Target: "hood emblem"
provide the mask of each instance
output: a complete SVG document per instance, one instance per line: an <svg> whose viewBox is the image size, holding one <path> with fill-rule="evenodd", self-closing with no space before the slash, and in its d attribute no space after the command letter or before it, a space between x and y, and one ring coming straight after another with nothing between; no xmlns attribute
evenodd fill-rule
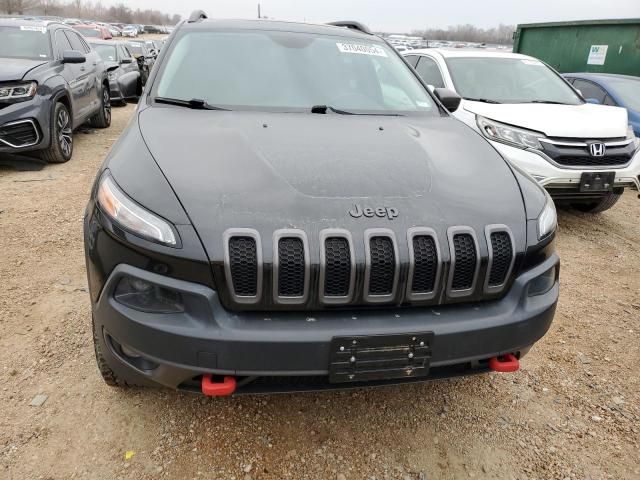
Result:
<svg viewBox="0 0 640 480"><path fill-rule="evenodd" d="M374 216L382 218L386 217L390 220L392 220L397 217L398 217L399 213L397 209L393 207L362 207L358 204L355 204L354 208L347 213L354 218L359 218L363 217L369 218L373 218Z"/></svg>
<svg viewBox="0 0 640 480"><path fill-rule="evenodd" d="M606 151L606 147L604 143L590 143L589 146L589 151L592 157L602 157L604 156Z"/></svg>

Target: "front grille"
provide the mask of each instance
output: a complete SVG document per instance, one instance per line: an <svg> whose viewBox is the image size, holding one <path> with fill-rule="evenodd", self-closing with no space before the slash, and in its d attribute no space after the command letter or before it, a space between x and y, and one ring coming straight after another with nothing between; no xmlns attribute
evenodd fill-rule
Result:
<svg viewBox="0 0 640 480"><path fill-rule="evenodd" d="M305 259L304 244L300 238L292 237L280 238L278 244L278 257L279 261L278 270L278 295L281 297L299 297L303 296L305 287Z"/></svg>
<svg viewBox="0 0 640 480"><path fill-rule="evenodd" d="M233 287L236 295L245 296L254 296L257 294L258 272L257 251L255 239L250 237L234 237L229 240L229 261Z"/></svg>
<svg viewBox="0 0 640 480"><path fill-rule="evenodd" d="M38 133L34 125L29 120L24 122L17 123L10 125L6 125L0 128L0 144L5 143L17 147L22 147L32 145L38 142Z"/></svg>
<svg viewBox="0 0 640 480"><path fill-rule="evenodd" d="M491 287L499 286L505 283L509 270L511 267L513 256L513 248L510 235L506 231L491 232L490 238L492 253L492 257L491 268L489 274L488 286Z"/></svg>
<svg viewBox="0 0 640 480"><path fill-rule="evenodd" d="M413 237L414 267L411 286L411 293L428 293L434 291L438 265L438 258L435 241L431 236L420 235Z"/></svg>
<svg viewBox="0 0 640 480"><path fill-rule="evenodd" d="M325 272L324 295L328 297L343 297L348 295L350 289L351 271L351 254L349 244L347 238L341 237L330 237L325 240Z"/></svg>
<svg viewBox="0 0 640 480"><path fill-rule="evenodd" d="M380 236L370 237L369 243L370 251L370 260L371 264L369 276L369 295L390 295L393 291L395 271L396 266L395 261L395 255L393 243L389 237Z"/></svg>
<svg viewBox="0 0 640 480"><path fill-rule="evenodd" d="M296 305L303 310L321 309L330 306L347 308L377 304L445 304L456 298L467 297L474 300L482 300L482 295L493 295L502 291L509 280L516 256L516 247L510 230L505 225L492 225L484 228L486 234L479 238L473 228L460 226L449 228L446 234L439 235L433 229L425 227L412 227L404 234L387 229L369 229L357 236L343 229L327 229L320 231L318 239L308 239L305 231L294 229L277 230L273 234L273 252L264 261L260 233L250 229L231 229L225 232L225 254L224 273L214 266L216 281L220 281L221 298L226 307L242 305L251 310L281 310L288 306ZM478 284L481 251L486 254L482 285ZM263 298L260 293L270 291L270 298ZM395 241L397 237L406 238L405 243ZM356 250L358 245L364 245L364 252ZM320 251L314 254L314 248Z"/></svg>
<svg viewBox="0 0 640 480"><path fill-rule="evenodd" d="M453 278L451 284L451 290L468 290L473 286L477 265L477 254L473 237L467 233L461 233L453 235L453 240L455 256L455 263L453 267Z"/></svg>
<svg viewBox="0 0 640 480"><path fill-rule="evenodd" d="M587 167L598 166L622 166L626 164L630 161L629 157L621 155L616 155L612 156L595 157L587 156L560 156L554 159L559 164L564 166L575 167L583 166Z"/></svg>

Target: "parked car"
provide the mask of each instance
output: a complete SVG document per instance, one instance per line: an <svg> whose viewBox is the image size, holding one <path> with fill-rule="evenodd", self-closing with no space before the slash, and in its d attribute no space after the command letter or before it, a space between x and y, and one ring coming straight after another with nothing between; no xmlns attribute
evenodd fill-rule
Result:
<svg viewBox="0 0 640 480"><path fill-rule="evenodd" d="M88 24L84 25L75 25L74 29L81 33L84 37L89 38L96 38L106 40L113 39L112 35L109 30L109 29L103 26L92 24Z"/></svg>
<svg viewBox="0 0 640 480"><path fill-rule="evenodd" d="M100 56L92 50L79 33L63 23L0 19L0 152L13 154L36 153L49 163L61 163L70 160L73 150L73 130L89 120L97 128L107 128L111 121L111 110L107 74Z"/></svg>
<svg viewBox="0 0 640 480"><path fill-rule="evenodd" d="M112 25L111 24L108 28L112 36L115 37L122 36L122 31L119 27Z"/></svg>
<svg viewBox="0 0 640 480"><path fill-rule="evenodd" d="M112 104L126 104L127 100L134 100L142 93L142 84L140 72L137 62L124 43L119 43L94 39L88 40L93 49L99 53L103 60L107 71L109 80L110 96Z"/></svg>
<svg viewBox="0 0 640 480"><path fill-rule="evenodd" d="M122 30L122 36L125 37L134 37L134 38L138 36L138 29L136 26L130 25L126 25Z"/></svg>
<svg viewBox="0 0 640 480"><path fill-rule="evenodd" d="M145 42L133 42L131 41L126 43L127 48L136 59L139 67L143 86L146 85L147 80L155 62L155 59L157 55L154 51L148 49Z"/></svg>
<svg viewBox="0 0 640 480"><path fill-rule="evenodd" d="M412 52L405 57L428 85L452 89L463 97L462 105L454 115L486 137L503 156L530 174L547 189L556 201L570 204L586 212L597 213L611 208L619 199L626 188L640 189L640 153L637 140L630 127L627 113L623 108L590 104L555 71L537 59L520 54L466 50L430 49Z"/></svg>
<svg viewBox="0 0 640 480"><path fill-rule="evenodd" d="M581 92L582 96L589 101L604 105L619 106L627 109L629 117L630 124L634 131L636 137L640 137L640 78L635 76L595 73L569 73L563 75L577 90Z"/></svg>
<svg viewBox="0 0 640 480"><path fill-rule="evenodd" d="M534 179L509 165L486 140L449 115L461 101L453 92L429 89L388 44L357 23L345 22L324 26L272 21L208 20L198 11L175 30L132 119L98 172L84 220L85 246L97 364L108 385L162 385L217 396L240 392L350 387L411 381L492 370L515 371L521 358L549 329L558 299L558 257L554 252L556 216L552 200Z"/></svg>

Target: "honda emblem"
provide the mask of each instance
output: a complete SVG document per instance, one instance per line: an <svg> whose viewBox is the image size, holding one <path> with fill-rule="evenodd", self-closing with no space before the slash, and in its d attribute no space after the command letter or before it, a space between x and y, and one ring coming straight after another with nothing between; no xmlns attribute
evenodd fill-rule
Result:
<svg viewBox="0 0 640 480"><path fill-rule="evenodd" d="M603 157L605 154L606 149L605 144L601 143L592 143L590 144L589 145L589 150L592 157Z"/></svg>

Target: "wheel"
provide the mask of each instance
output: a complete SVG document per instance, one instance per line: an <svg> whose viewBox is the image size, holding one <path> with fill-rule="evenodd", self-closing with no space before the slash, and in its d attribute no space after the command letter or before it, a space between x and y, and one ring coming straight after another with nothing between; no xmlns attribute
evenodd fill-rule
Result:
<svg viewBox="0 0 640 480"><path fill-rule="evenodd" d="M49 147L41 152L41 158L48 163L64 163L71 159L73 151L73 133L71 117L68 109L63 103L57 102L54 106L53 110L52 121L50 127L50 143Z"/></svg>
<svg viewBox="0 0 640 480"><path fill-rule="evenodd" d="M119 379L115 373L108 364L102 352L102 349L100 341L100 335L97 330L95 322L92 315L92 324L94 347L97 365L101 375L106 384L113 387L126 387L127 383Z"/></svg>
<svg viewBox="0 0 640 480"><path fill-rule="evenodd" d="M622 195L622 193L611 192L604 196L599 200L594 202L584 203L576 203L572 204L573 208L583 212L590 213L600 213L605 211L613 207L618 201Z"/></svg>
<svg viewBox="0 0 640 480"><path fill-rule="evenodd" d="M111 123L111 110L110 95L108 87L103 86L101 98L101 107L99 111L91 120L92 126L99 128L108 128Z"/></svg>

